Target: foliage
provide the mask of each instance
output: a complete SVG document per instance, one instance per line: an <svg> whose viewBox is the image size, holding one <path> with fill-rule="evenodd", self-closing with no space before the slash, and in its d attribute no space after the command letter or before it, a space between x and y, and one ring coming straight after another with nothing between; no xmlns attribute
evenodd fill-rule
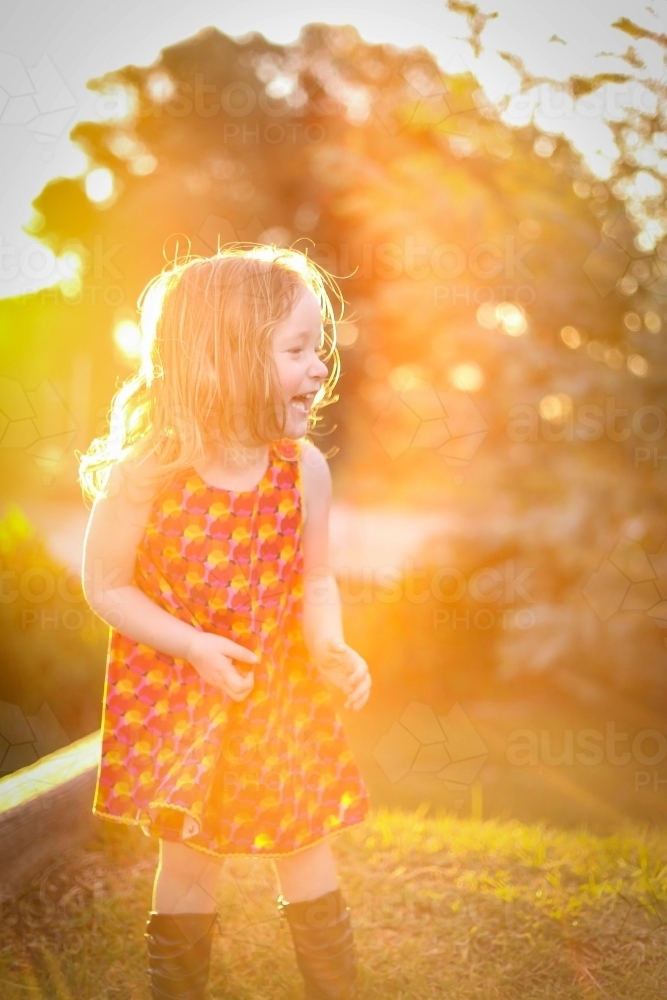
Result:
<svg viewBox="0 0 667 1000"><path fill-rule="evenodd" d="M660 694L666 683L656 639L642 610L636 622L592 620L585 585L620 537L629 536L648 553L659 551L666 530L662 500L665 484L664 280L667 246L658 242L649 254L638 245L638 225L616 180L596 180L568 144L533 128L509 129L484 98L474 77L444 75L428 51L367 44L353 29L314 24L292 46L273 45L257 33L235 41L212 28L164 50L152 67L126 66L90 84L108 101L126 109L105 121L79 124L72 135L89 156L91 170L111 171L114 193L100 202L86 196L84 178L54 180L37 198L33 231L58 254L77 252L83 263L80 279L63 287L60 302L47 308L14 303L2 305L15 378L30 381L48 335L63 330L57 365L83 348L95 360L90 402L98 434L113 390L133 364L112 343L116 324L136 318L134 303L145 282L174 254L214 252L219 241L257 240L302 246L340 277L350 308L341 329L343 372L334 428L318 443L340 448L332 463L339 498L353 503L439 510L456 520L461 545L442 539L462 573L493 565L500 544L538 571L533 599L543 611L534 629L496 644L496 669L502 676L557 670ZM480 45L487 17L472 4L458 3ZM10 336L20 322L30 351L18 352ZM442 660L443 640L431 635L429 663ZM605 82L573 83L580 95ZM658 136L662 118L641 121ZM406 644L398 658L407 664L412 656Z"/></svg>
<svg viewBox="0 0 667 1000"><path fill-rule="evenodd" d="M99 727L99 703L102 691L106 627L88 608L84 600L78 575L70 573L49 554L42 540L19 506L13 505L7 508L0 524L0 568L2 572L2 599L0 603L0 658L3 668L0 684L0 699L18 706L26 716L35 714L46 703L72 741Z"/></svg>

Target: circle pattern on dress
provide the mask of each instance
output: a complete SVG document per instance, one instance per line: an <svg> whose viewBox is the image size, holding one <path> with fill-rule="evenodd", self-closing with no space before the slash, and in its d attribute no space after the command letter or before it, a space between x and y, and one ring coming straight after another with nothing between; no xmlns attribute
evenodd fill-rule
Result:
<svg viewBox="0 0 667 1000"><path fill-rule="evenodd" d="M369 808L368 794L331 695L310 660L303 636L303 581L301 471L302 441L284 439L270 446L268 468L255 490L236 493L206 484L193 468L177 476L155 500L137 554L134 583L161 608L198 629L225 637L259 654L252 693L240 703L205 681L188 661L162 653L111 628L108 647L101 758L93 812L106 819L141 825L149 835L181 840L184 823L197 832L185 841L191 847L215 855L239 854L273 856L295 852L365 819Z"/></svg>

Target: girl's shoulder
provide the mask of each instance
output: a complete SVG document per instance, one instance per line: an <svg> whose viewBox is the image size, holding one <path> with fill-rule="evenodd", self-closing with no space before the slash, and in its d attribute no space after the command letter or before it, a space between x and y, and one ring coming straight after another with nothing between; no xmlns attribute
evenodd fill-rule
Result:
<svg viewBox="0 0 667 1000"><path fill-rule="evenodd" d="M331 478L327 460L317 446L306 438L295 439L283 438L274 445L275 453L281 458L294 463L298 470L298 480L300 484L302 515L305 523L308 510L321 504L322 498L330 497L331 491Z"/></svg>
<svg viewBox="0 0 667 1000"><path fill-rule="evenodd" d="M112 497L121 494L128 503L138 506L150 506L166 483L162 465L158 457L154 453L142 456L129 456L114 463L111 468L108 482L107 497Z"/></svg>
<svg viewBox="0 0 667 1000"><path fill-rule="evenodd" d="M304 523L308 511L321 512L323 518L327 518L332 496L332 478L327 458L314 443L302 438L301 460L300 464L302 491L302 504Z"/></svg>

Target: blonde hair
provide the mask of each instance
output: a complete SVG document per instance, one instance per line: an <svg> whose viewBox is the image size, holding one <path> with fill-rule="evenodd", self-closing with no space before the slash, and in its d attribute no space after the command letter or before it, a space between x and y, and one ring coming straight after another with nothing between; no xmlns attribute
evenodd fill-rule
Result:
<svg viewBox="0 0 667 1000"><path fill-rule="evenodd" d="M334 277L299 251L271 246L234 244L209 257L190 256L170 264L146 285L138 300L140 314L141 358L138 370L124 382L112 399L108 434L93 440L86 454L75 453L79 462L79 480L85 497L94 500L105 496L113 464L130 457L140 462L151 454L157 456L159 472L150 477L164 485L177 473L204 459L206 442L215 439L232 446L236 440L235 421L240 405L251 437L266 444L283 436L287 416L276 404L278 384L270 337L276 325L288 317L301 291L309 288L319 302L323 323L323 340L330 348L325 360L333 359L331 372L312 405L307 425L307 434L319 423L318 411L339 398L332 394L340 372L340 359L336 345L336 320L327 289L332 290L344 311L344 301Z"/></svg>

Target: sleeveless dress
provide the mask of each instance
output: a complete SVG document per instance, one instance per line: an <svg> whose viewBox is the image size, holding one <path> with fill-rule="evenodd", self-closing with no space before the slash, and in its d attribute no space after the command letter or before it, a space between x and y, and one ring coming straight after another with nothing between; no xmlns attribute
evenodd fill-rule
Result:
<svg viewBox="0 0 667 1000"><path fill-rule="evenodd" d="M141 826L146 834L179 841L211 855L279 856L294 853L365 819L369 808L368 794L330 693L309 658L302 632L303 600L301 441L285 438L269 445L269 465L256 489L237 493L206 484L193 468L178 474L155 499L137 555L133 582L162 608L199 630L220 634L259 654L252 693L240 703L204 680L188 661L162 653L111 628L108 647L100 763L93 812L104 819Z"/></svg>

